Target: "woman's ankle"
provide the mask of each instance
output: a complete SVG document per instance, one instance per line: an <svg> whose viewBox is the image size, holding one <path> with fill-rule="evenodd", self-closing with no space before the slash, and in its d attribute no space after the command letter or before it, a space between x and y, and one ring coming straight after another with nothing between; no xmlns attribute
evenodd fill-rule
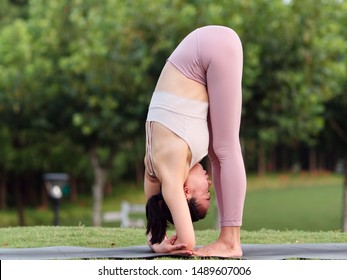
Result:
<svg viewBox="0 0 347 280"><path fill-rule="evenodd" d="M241 247L240 234L241 231L239 226L226 226L221 228L220 235L218 240L223 243L227 245L229 247Z"/></svg>

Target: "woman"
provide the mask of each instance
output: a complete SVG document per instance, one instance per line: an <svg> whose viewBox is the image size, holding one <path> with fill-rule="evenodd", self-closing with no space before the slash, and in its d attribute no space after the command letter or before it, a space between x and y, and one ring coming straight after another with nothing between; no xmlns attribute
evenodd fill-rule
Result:
<svg viewBox="0 0 347 280"><path fill-rule="evenodd" d="M148 200L147 208L148 220L147 232L149 245L156 252L165 252L193 254L195 243L194 231L192 222L204 216L209 206L209 181L206 173L198 163L207 153L211 163L213 184L215 189L221 225L220 236L216 242L198 249L194 254L207 256L242 257L240 234L246 186L246 177L239 139L242 101L242 93L241 86L243 61L242 46L238 36L232 29L222 26L205 26L190 33L177 47L168 59L159 78L150 105L146 125L146 133L147 137L145 163L145 194ZM176 235L169 238L165 236L165 224L168 220L175 225ZM157 222L158 218L152 214L156 213L163 219L160 227ZM195 197L195 208L186 202ZM158 235L158 227L162 229Z"/></svg>

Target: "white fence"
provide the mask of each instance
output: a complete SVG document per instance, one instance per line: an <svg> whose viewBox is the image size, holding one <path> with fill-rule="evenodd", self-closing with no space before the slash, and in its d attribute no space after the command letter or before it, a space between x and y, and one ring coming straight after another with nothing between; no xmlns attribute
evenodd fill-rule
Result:
<svg viewBox="0 0 347 280"><path fill-rule="evenodd" d="M145 227L145 223L144 219L139 218L135 219L134 218L130 218L130 214L134 214L138 213L142 214L145 213L145 205L141 204L131 204L126 201L122 201L121 208L120 212L105 212L103 215L103 221L106 222L119 222L121 223L121 227L126 228L132 227L141 228Z"/></svg>

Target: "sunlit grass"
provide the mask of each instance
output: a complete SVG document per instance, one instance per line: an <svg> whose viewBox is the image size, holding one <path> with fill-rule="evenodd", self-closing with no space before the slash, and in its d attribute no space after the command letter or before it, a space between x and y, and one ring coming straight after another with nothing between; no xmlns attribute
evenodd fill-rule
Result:
<svg viewBox="0 0 347 280"><path fill-rule="evenodd" d="M146 240L144 233L141 229L133 229L86 227L82 226L76 227L56 227L42 226L40 227L26 227L0 228L0 247L5 248L27 248L57 246L78 246L98 248L104 248L123 247L139 245L146 245ZM347 243L347 235L339 231L314 232L294 231L280 231L270 230L248 231L242 230L241 235L241 240L243 244L284 244L307 243ZM219 230L202 230L196 232L197 245L209 244L217 239ZM169 236L173 233L169 231Z"/></svg>
<svg viewBox="0 0 347 280"><path fill-rule="evenodd" d="M334 173L322 172L309 173L305 172L299 172L297 173L280 173L268 174L265 176L259 176L252 174L247 176L247 190L250 191L268 189L278 189L299 188L316 187L339 186L343 186L343 176L339 174Z"/></svg>
<svg viewBox="0 0 347 280"><path fill-rule="evenodd" d="M342 204L343 191L342 186L324 186L326 187L308 188L295 188L271 190L261 190L249 192L246 199L244 214L244 228L248 230L258 230L262 228L283 230L287 229L292 230L294 229L312 231L319 230L337 230L342 228Z"/></svg>

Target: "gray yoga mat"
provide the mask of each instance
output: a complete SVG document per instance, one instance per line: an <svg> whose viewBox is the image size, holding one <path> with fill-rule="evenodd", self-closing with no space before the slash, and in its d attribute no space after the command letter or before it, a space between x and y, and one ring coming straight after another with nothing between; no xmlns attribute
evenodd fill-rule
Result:
<svg viewBox="0 0 347 280"><path fill-rule="evenodd" d="M85 247L63 246L35 248L0 248L0 259L5 260L32 260L55 259L149 259L170 255L166 254L157 254L152 252L146 244L142 246L135 246L119 248L91 248ZM347 244L343 243L309 243L307 244L243 244L243 259L254 260L268 260L291 259L318 259L341 260L347 260Z"/></svg>

